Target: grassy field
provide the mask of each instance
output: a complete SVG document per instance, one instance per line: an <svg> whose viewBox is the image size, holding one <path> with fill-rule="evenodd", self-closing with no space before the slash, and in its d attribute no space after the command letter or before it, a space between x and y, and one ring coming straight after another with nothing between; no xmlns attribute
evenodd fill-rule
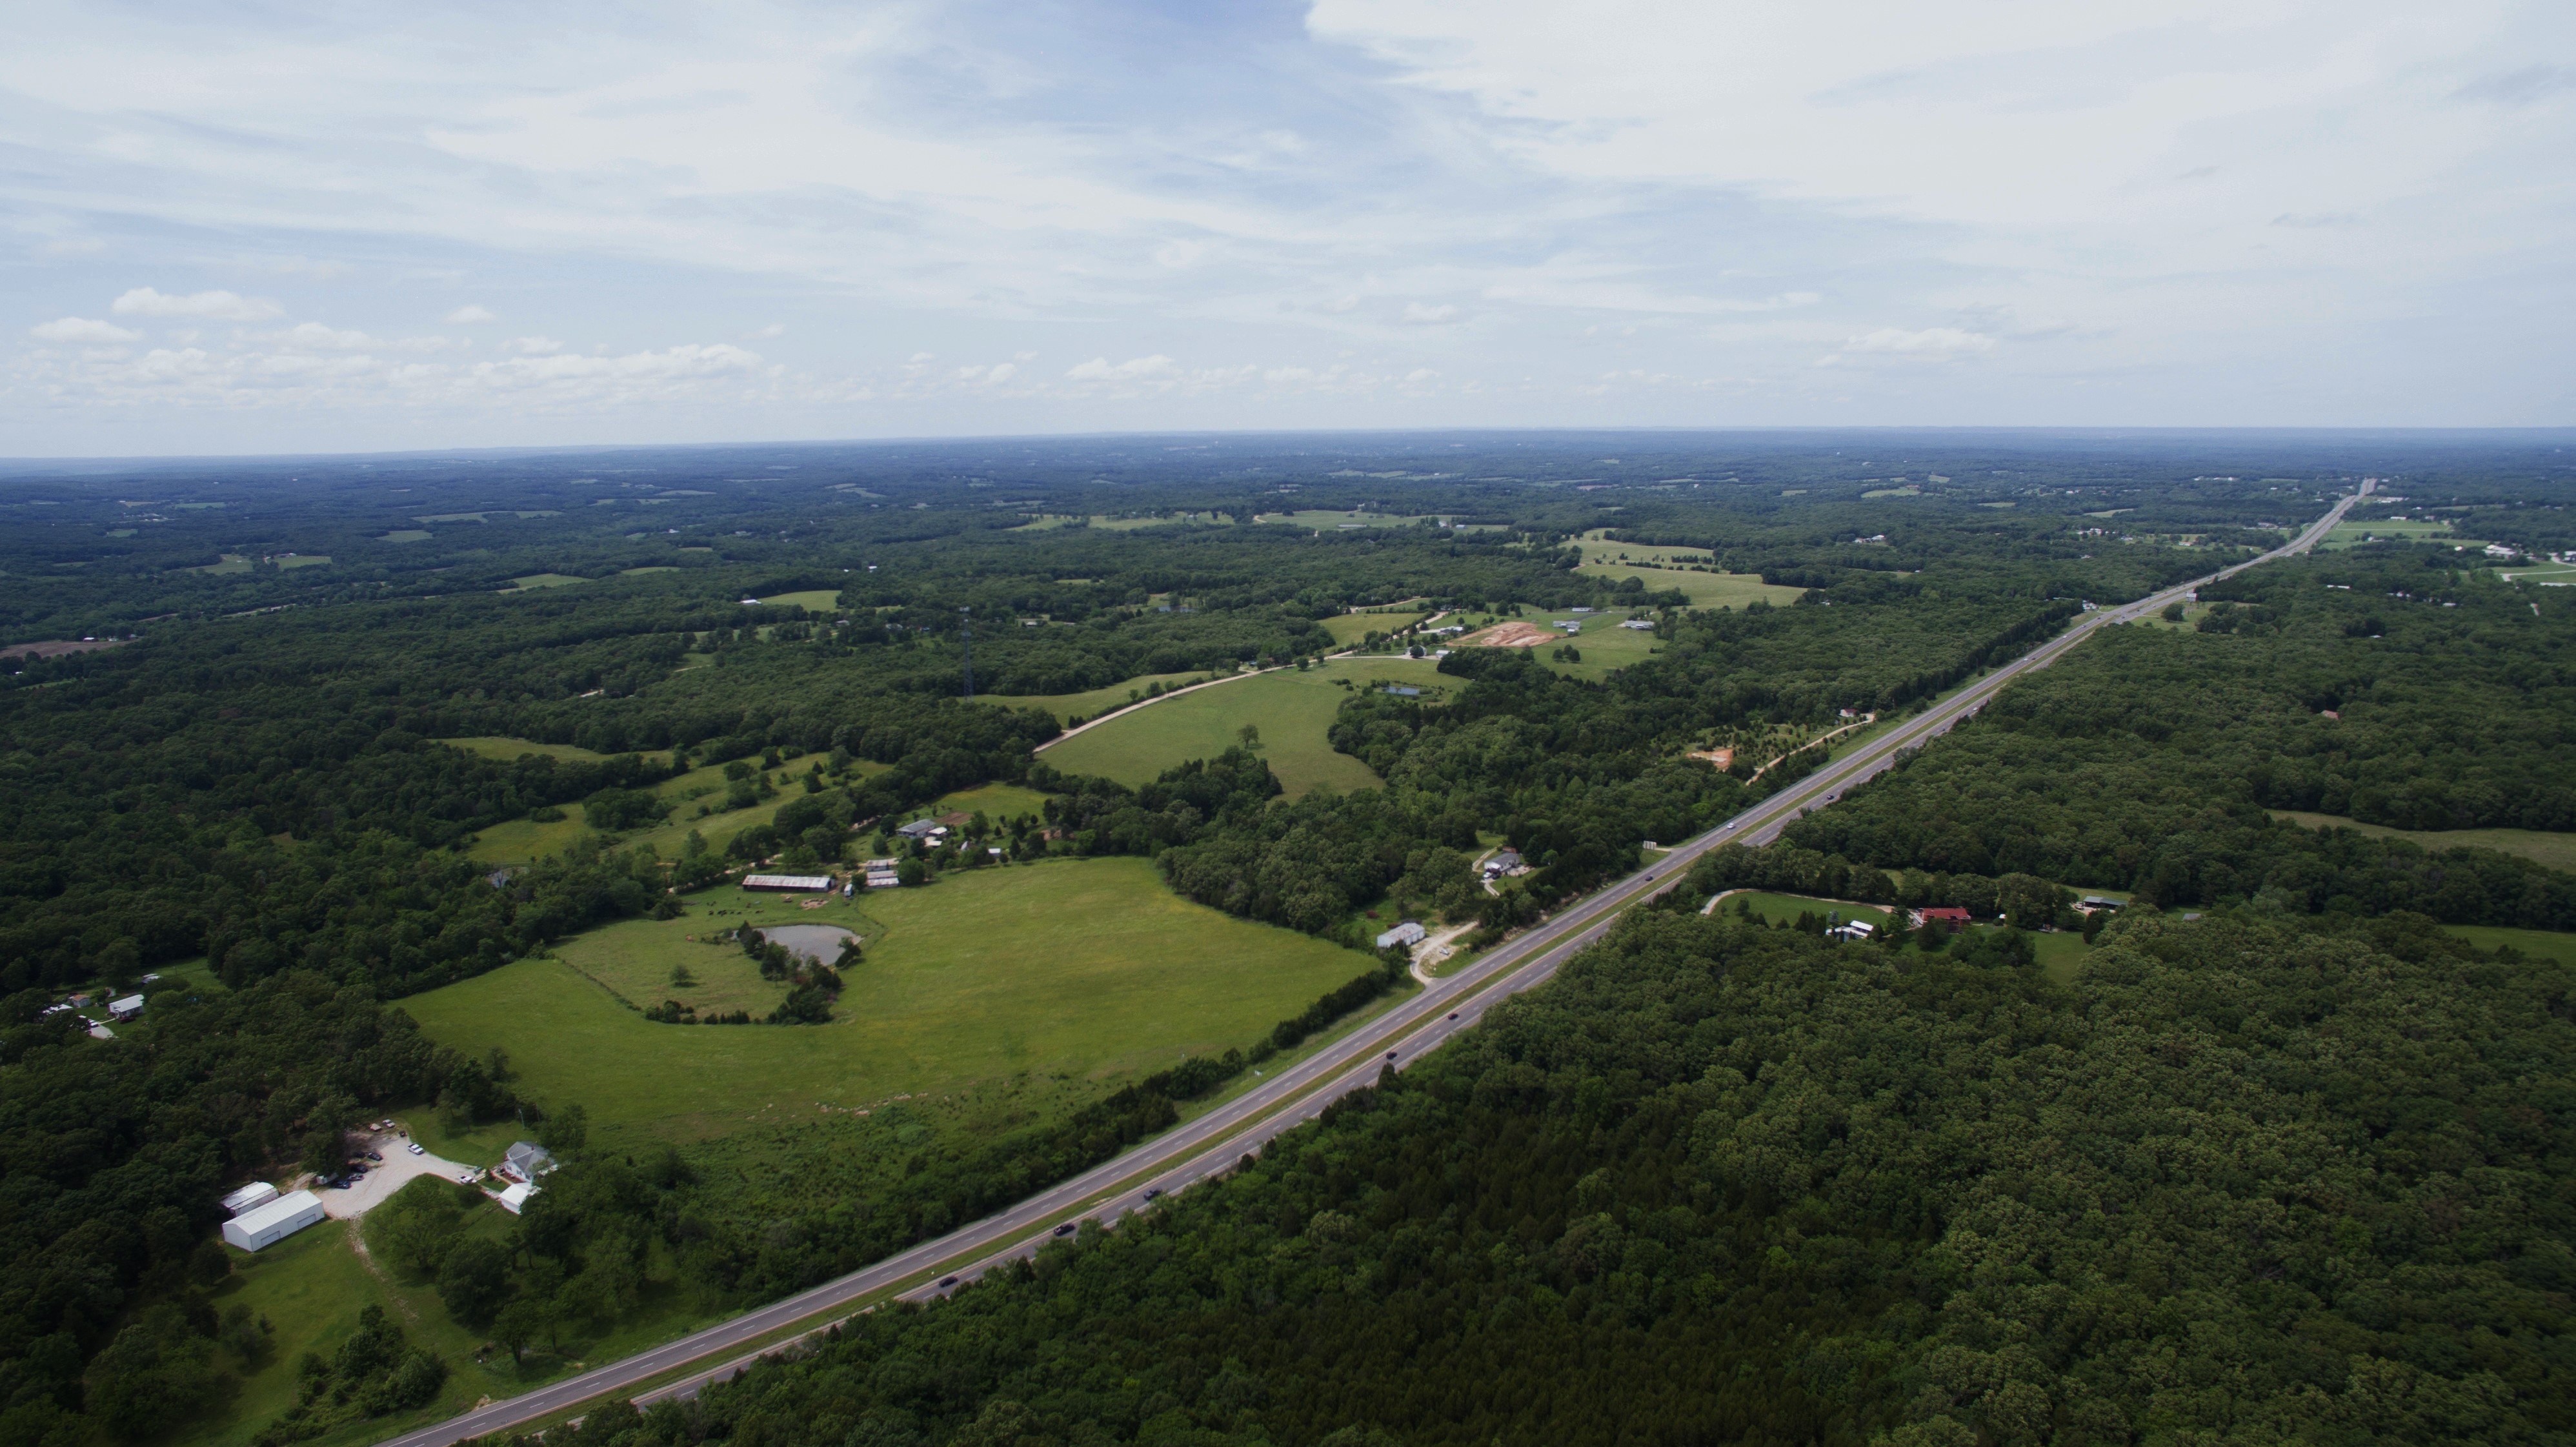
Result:
<svg viewBox="0 0 2576 1447"><path fill-rule="evenodd" d="M1392 527L1413 526L1433 519L1428 515L1390 515L1372 512L1345 512L1329 510L1298 510L1284 513L1264 513L1256 516L1255 522L1265 524L1285 524L1313 530L1327 531L1368 527Z"/></svg>
<svg viewBox="0 0 2576 1447"><path fill-rule="evenodd" d="M2426 522L2399 520L2339 522L2319 544L2322 550L2338 550L2374 540L2434 540L2457 543L2470 541L2458 537L2448 521Z"/></svg>
<svg viewBox="0 0 2576 1447"><path fill-rule="evenodd" d="M2313 830L2329 827L2349 828L2370 836L2406 839L2428 849L2471 847L2490 849L2524 857L2554 869L2576 871L2576 835L2512 829L2486 829L2443 831L2412 831L2359 823L2344 817L2292 811L2270 811L2275 819L2291 821Z"/></svg>
<svg viewBox="0 0 2576 1447"><path fill-rule="evenodd" d="M1582 538L1577 544L1585 563L1622 564L1639 567L1663 567L1678 563L1707 564L1713 561L1714 554L1706 548L1649 545L1608 541L1602 535L1606 529L1597 529Z"/></svg>
<svg viewBox="0 0 2576 1447"><path fill-rule="evenodd" d="M378 541L393 543L404 543L428 540L432 535L429 531L421 529L402 529L392 531L379 537Z"/></svg>
<svg viewBox="0 0 2576 1447"><path fill-rule="evenodd" d="M1534 620L1546 625L1562 621L1582 621L1585 627L1581 634L1567 636L1581 657L1577 663L1554 659L1552 645L1543 645L1531 650L1553 670L1566 676L1593 681L1601 680L1616 670L1646 659L1663 644L1651 631L1623 629L1619 624L1633 615L1625 610L1581 615L1555 612Z"/></svg>
<svg viewBox="0 0 2576 1447"><path fill-rule="evenodd" d="M280 570L289 570L306 567L331 565L333 558L328 555L294 554L271 559Z"/></svg>
<svg viewBox="0 0 2576 1447"><path fill-rule="evenodd" d="M512 587L503 591L530 591L539 589L580 584L590 581L584 578L556 573L541 573L511 579Z"/></svg>
<svg viewBox="0 0 2576 1447"><path fill-rule="evenodd" d="M2576 581L2576 565L2545 563L2530 567L2499 570L2497 576L2507 582L2530 582L2543 585L2562 585Z"/></svg>
<svg viewBox="0 0 2576 1447"><path fill-rule="evenodd" d="M681 571L675 565L648 565L619 570L619 576L637 576Z"/></svg>
<svg viewBox="0 0 2576 1447"><path fill-rule="evenodd" d="M1356 645L1370 632L1392 633L1429 616L1421 612L1398 613L1382 613L1342 614L1319 620L1319 624L1340 647Z"/></svg>
<svg viewBox="0 0 2576 1447"><path fill-rule="evenodd" d="M665 860L678 858L689 832L697 830L711 847L720 851L744 830L770 821L784 804L803 795L790 767L776 771L778 795L735 811L721 808L729 785L720 765L705 765L655 785L654 793L675 803L666 823L615 838L623 844L651 844ZM478 833L471 852L475 860L497 864L523 864L561 851L587 830L579 804L564 806L565 819L543 823L523 818L487 827ZM489 757L512 758L523 752L546 752L558 758L599 757L571 746L538 746L513 739L446 740L458 746L475 745ZM859 760L851 771L860 778L883 770L886 766ZM714 805L716 811L702 817L696 812L700 805Z"/></svg>
<svg viewBox="0 0 2576 1447"><path fill-rule="evenodd" d="M765 604L773 606L795 606L818 612L831 611L837 609L840 592L835 589L816 589L782 594L760 600Z"/></svg>
<svg viewBox="0 0 2576 1447"><path fill-rule="evenodd" d="M1639 566L1629 563L1599 563L1588 561L1576 571L1582 574L1615 582L1631 577L1640 578L1649 591L1679 590L1689 597L1691 606L1706 608L1738 608L1760 598L1780 607L1795 601L1803 589L1765 584L1757 575L1716 573Z"/></svg>
<svg viewBox="0 0 2576 1447"><path fill-rule="evenodd" d="M934 817L954 812L971 814L980 811L997 821L1022 815L1042 817L1047 795L1031 789L1005 783L993 783L943 796L930 807L928 813Z"/></svg>
<svg viewBox="0 0 2576 1447"><path fill-rule="evenodd" d="M1750 899L1755 915L1767 923L1793 923L1801 912L1820 915L1837 910L1845 920L1861 919L1883 929L1892 923L1902 929L1903 921L1889 908L1766 892L1729 896L1719 907L1721 915L1733 915L1739 899ZM2072 983L2079 964L2091 948L2079 933L2062 931L2027 933L2038 963L2048 977L2059 984ZM1977 925L1970 928L1981 931L1998 929L2002 926Z"/></svg>
<svg viewBox="0 0 2576 1447"><path fill-rule="evenodd" d="M444 739L436 741L479 756L505 762L530 754L546 756L561 761L596 762L610 757L578 746L537 742L500 736L476 736ZM667 751L654 751L643 754L648 760L667 761Z"/></svg>
<svg viewBox="0 0 2576 1447"><path fill-rule="evenodd" d="M254 566L249 556L223 552L218 563L189 569L197 572L219 575L230 575L248 573Z"/></svg>
<svg viewBox="0 0 2576 1447"><path fill-rule="evenodd" d="M1258 727L1264 754L1290 795L1301 795L1325 784L1344 791L1377 785L1378 778L1359 760L1333 752L1325 735L1342 701L1350 696L1335 680L1365 687L1388 681L1429 688L1442 682L1432 661L1374 657L1331 661L1306 671L1279 670L1205 689L1116 715L1092 729L1049 747L1042 757L1061 771L1105 776L1130 784L1143 784L1187 759L1213 757L1237 742L1238 730L1248 723Z"/></svg>
<svg viewBox="0 0 2576 1447"><path fill-rule="evenodd" d="M1128 701L1131 691L1140 695L1149 684L1160 683L1167 688L1199 682L1208 676L1203 672L1144 675L1102 688L1078 693L1055 695L978 695L978 701L1013 707L1031 707L1046 709L1061 723L1077 718L1091 718L1112 705Z"/></svg>
<svg viewBox="0 0 2576 1447"><path fill-rule="evenodd" d="M1186 525L1217 526L1232 525L1231 515L1206 512L1190 512L1164 517L1113 517L1106 515L1091 515L1084 519L1071 515L1044 514L1011 530L1018 531L1054 530L1081 522L1094 529L1117 531L1128 531L1148 528Z"/></svg>
<svg viewBox="0 0 2576 1447"><path fill-rule="evenodd" d="M494 1045L508 1050L526 1090L545 1103L582 1101L594 1119L594 1139L701 1139L755 1123L815 1117L820 1107L872 1108L897 1095L945 1092L1027 1073L1095 1081L1162 1068L1189 1054L1239 1046L1367 968L1363 956L1291 931L1244 922L1173 896L1148 860L1119 858L1057 861L951 874L927 888L885 891L809 912L782 898L718 890L696 897L680 920L623 922L563 945L560 960L532 959L403 1002L433 1038L478 1056ZM667 980L673 963L714 975L738 949L689 943L687 936L742 923L844 924L865 936L867 960L850 979L832 1026L657 1026L626 1008L597 979Z"/></svg>
<svg viewBox="0 0 2576 1447"><path fill-rule="evenodd" d="M2576 934L2493 926L2448 926L2446 931L2467 940L2481 949L2491 950L2510 945L2528 955L2551 960L2576 968Z"/></svg>

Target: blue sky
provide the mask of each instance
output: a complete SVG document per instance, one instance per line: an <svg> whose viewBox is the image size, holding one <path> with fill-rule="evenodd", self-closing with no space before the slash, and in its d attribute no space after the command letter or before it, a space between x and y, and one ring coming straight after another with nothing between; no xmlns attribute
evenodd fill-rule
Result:
<svg viewBox="0 0 2576 1447"><path fill-rule="evenodd" d="M1713 3L1709 0L1319 0L1315 4L492 4L407 7L19 1L0 85L0 454L132 454L1191 428L1769 424L2540 425L2576 421L2576 10L2562 3L2257 0Z"/></svg>

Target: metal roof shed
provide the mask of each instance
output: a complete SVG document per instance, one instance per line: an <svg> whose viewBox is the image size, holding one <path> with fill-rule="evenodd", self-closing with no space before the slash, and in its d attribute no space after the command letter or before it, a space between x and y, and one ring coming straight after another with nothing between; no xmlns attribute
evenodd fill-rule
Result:
<svg viewBox="0 0 2576 1447"><path fill-rule="evenodd" d="M275 1200L281 1195L273 1184L262 1181L248 1184L225 1196L221 1203L229 1216L237 1217L250 1210Z"/></svg>
<svg viewBox="0 0 2576 1447"><path fill-rule="evenodd" d="M326 1218L320 1200L311 1191L299 1191L250 1210L224 1223L222 1233L226 1241L242 1250L255 1252Z"/></svg>

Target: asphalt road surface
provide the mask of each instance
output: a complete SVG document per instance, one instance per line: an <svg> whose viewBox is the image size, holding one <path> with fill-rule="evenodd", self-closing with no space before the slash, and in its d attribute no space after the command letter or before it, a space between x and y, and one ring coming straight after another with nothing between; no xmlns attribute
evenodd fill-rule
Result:
<svg viewBox="0 0 2576 1447"><path fill-rule="evenodd" d="M2103 626L2145 617L2201 586L2314 546L2370 488L2366 483L2280 549L2131 603L2086 613L2055 638L1985 675L1723 824L1565 909L1232 1101L1002 1212L844 1277L641 1353L393 1439L392 1447L433 1447L516 1428L598 1397L627 1394L640 1403L691 1395L782 1343L753 1344L801 1322L821 1331L862 1300L923 1277L900 1294L909 1300L938 1295L1035 1250L1082 1219L1112 1226L1120 1215L1232 1168L1279 1134L1318 1115L1332 1101L1410 1063L1476 1022L1493 1002L1545 982L1574 954L1600 939L1626 908L1674 886L1702 854L1728 843L1766 844L1802 814L1829 803L1976 711L2017 677L2055 661ZM636 1386L692 1364L699 1368L647 1392Z"/></svg>

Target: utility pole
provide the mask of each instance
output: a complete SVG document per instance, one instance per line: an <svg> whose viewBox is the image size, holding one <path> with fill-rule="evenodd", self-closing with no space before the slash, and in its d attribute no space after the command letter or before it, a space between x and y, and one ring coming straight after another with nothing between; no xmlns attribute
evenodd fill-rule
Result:
<svg viewBox="0 0 2576 1447"><path fill-rule="evenodd" d="M971 646L971 611L969 607L961 606L959 610L961 616L960 635L964 666L964 697L970 700L974 697Z"/></svg>

